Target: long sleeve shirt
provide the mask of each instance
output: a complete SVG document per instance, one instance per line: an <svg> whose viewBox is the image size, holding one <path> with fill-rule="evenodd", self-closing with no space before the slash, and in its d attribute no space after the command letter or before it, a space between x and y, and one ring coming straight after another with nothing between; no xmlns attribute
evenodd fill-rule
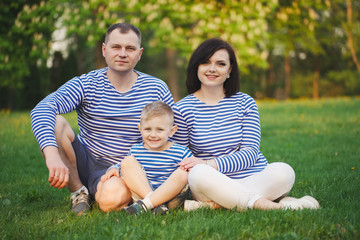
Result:
<svg viewBox="0 0 360 240"><path fill-rule="evenodd" d="M246 94L240 92L228 98L224 98L217 105L208 105L200 101L192 94L177 102L174 108L175 114L175 124L178 125L178 130L173 137L173 140L185 146L188 146L195 156L202 159L214 159L220 172L232 178L237 179L247 177L255 173L263 170L267 164L267 161L260 151L260 134L261 136L259 115L257 106L253 98Z"/></svg>
<svg viewBox="0 0 360 240"><path fill-rule="evenodd" d="M136 71L138 78L133 87L127 93L119 93L112 85L107 77L107 68L96 70L72 79L41 101L31 112L32 129L41 149L43 149L48 146L57 146L54 130L56 115L68 113L74 110L77 112L79 129L79 139L96 158L97 160L115 164L121 161L127 154L132 144L141 142L141 136L137 126L140 120L141 111L146 104L154 101L161 100L172 106L174 105L172 96L166 84L162 81L149 75Z"/></svg>

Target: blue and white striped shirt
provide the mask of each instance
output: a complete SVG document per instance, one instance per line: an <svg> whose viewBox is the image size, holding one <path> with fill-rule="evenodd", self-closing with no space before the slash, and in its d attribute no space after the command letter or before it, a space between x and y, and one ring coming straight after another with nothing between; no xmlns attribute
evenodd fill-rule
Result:
<svg viewBox="0 0 360 240"><path fill-rule="evenodd" d="M142 143L136 144L131 147L129 154L135 157L145 170L147 178L154 190L158 188L163 182L169 178L169 177L179 166L178 164L185 158L192 156L191 151L186 147L178 144L174 142L174 143L169 149L162 151L152 151L144 147ZM120 163L112 166L108 169L115 167L119 169L121 165Z"/></svg>
<svg viewBox="0 0 360 240"><path fill-rule="evenodd" d="M137 126L140 120L141 111L147 103L159 100L163 101L173 107L174 102L171 94L166 84L162 81L152 76L136 71L139 76L133 87L127 93L119 93L110 82L107 77L107 68L102 69L96 70L72 79L59 88L57 91L49 95L36 106L31 112L32 126L34 134L42 149L48 146L57 146L54 134L54 130L56 115L70 112L76 110L78 115L79 135L79 139L96 158L97 160L104 161L114 164L120 162L127 154L131 146L142 141L140 133Z"/></svg>
<svg viewBox="0 0 360 240"><path fill-rule="evenodd" d="M178 125L178 130L175 134L172 139L177 142L185 146L188 146L195 156L202 159L214 159L218 166L220 172L225 174L230 177L236 179L247 177L255 173L263 170L267 164L267 161L260 151L260 134L261 136L259 115L257 106L253 98L246 94L239 92L229 98L225 98L215 105L208 105L200 101L192 94L177 102L174 108L175 116L175 124Z"/></svg>

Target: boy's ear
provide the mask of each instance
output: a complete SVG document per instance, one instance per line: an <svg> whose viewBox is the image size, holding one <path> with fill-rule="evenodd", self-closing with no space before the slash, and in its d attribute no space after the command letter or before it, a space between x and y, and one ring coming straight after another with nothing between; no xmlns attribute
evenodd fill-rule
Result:
<svg viewBox="0 0 360 240"><path fill-rule="evenodd" d="M137 125L137 126L139 130L140 131L141 131L141 127L140 123L138 124Z"/></svg>
<svg viewBox="0 0 360 240"><path fill-rule="evenodd" d="M171 130L170 132L170 136L168 137L172 137L176 132L178 128L178 126L176 125L174 125Z"/></svg>

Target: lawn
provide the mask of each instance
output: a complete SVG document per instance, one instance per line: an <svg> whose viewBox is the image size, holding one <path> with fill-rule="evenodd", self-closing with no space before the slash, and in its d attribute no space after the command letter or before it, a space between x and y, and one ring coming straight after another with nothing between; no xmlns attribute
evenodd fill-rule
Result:
<svg viewBox="0 0 360 240"><path fill-rule="evenodd" d="M290 164L296 172L296 182L289 196L313 195L321 204L320 210L284 211L269 211L249 210L245 212L238 212L226 210L211 210L203 209L192 212L185 212L181 210L172 211L165 216L154 217L151 213L135 217L125 215L121 212L102 213L96 206L88 215L78 216L71 213L69 195L66 189L59 190L51 188L47 181L48 171L42 158L36 141L31 132L29 112L0 111L0 239L7 239L360 239L360 98L337 98L339 99L299 100L279 102L271 101L258 101L262 129L262 137L261 150L269 162L283 161ZM76 129L76 114L69 114L66 117Z"/></svg>

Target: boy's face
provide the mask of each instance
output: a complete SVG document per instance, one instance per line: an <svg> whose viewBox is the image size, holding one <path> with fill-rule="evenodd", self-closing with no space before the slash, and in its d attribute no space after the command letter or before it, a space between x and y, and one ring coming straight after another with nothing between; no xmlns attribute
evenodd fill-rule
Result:
<svg viewBox="0 0 360 240"><path fill-rule="evenodd" d="M162 151L170 148L171 144L168 140L169 137L173 136L177 129L177 127L172 125L170 118L166 115L158 116L141 121L141 124L138 125L140 131L144 142L144 147L150 150L155 151Z"/></svg>

